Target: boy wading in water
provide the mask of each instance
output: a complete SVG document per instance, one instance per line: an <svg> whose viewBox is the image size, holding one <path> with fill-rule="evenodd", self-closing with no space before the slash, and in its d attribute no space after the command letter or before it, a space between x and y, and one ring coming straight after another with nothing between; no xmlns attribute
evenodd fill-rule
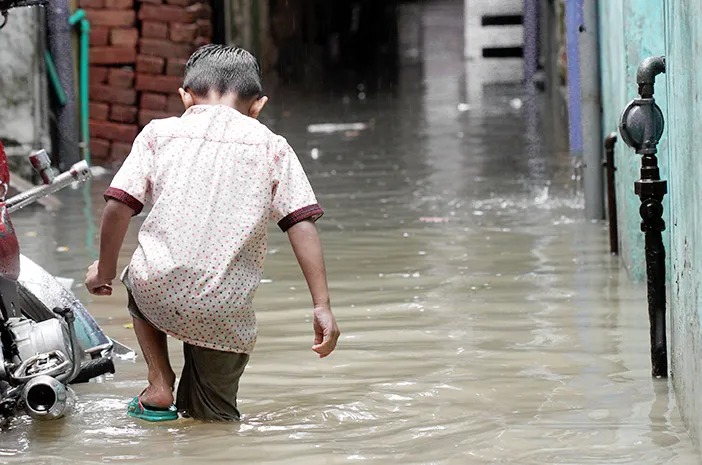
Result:
<svg viewBox="0 0 702 465"><path fill-rule="evenodd" d="M182 117L151 121L135 139L133 148L105 194L106 201L100 233L100 258L87 270L86 287L95 295L110 295L117 272L117 260L130 220L148 203L152 207L138 234L138 248L120 278L127 288L134 329L148 367L148 387L128 405L128 415L152 421L177 419L178 411L197 420L239 420L236 399L239 381L257 338L257 322L251 303L261 278L267 243L267 225L271 218L286 232L312 295L314 310L314 351L324 358L333 351L340 333L331 310L321 243L314 223L323 213L300 163L288 143L256 120L268 99L262 95L259 66L253 56L241 48L207 45L196 51L187 63L183 87L179 91L186 110ZM175 374L170 365L167 347L167 334L183 341L185 364L174 400Z"/></svg>

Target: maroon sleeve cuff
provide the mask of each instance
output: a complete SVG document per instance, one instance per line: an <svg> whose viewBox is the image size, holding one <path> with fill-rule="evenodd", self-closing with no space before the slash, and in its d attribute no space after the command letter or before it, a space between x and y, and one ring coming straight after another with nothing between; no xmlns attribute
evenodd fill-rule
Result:
<svg viewBox="0 0 702 465"><path fill-rule="evenodd" d="M321 217L325 212L319 204L313 204L297 210L289 214L279 221L278 225L283 232L285 232L296 224L304 220L310 220L315 221Z"/></svg>
<svg viewBox="0 0 702 465"><path fill-rule="evenodd" d="M134 210L134 215L138 214L142 211L144 204L138 200L128 193L120 189L110 187L105 191L104 196L105 200L112 199L116 200L124 204Z"/></svg>

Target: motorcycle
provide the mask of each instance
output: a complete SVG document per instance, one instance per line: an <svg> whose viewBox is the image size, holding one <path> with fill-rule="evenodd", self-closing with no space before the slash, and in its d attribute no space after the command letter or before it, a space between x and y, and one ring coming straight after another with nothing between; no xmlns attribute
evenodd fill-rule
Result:
<svg viewBox="0 0 702 465"><path fill-rule="evenodd" d="M115 372L113 356L133 357L133 350L106 336L95 320L72 292L40 266L21 254L17 237L10 214L70 185L88 180L91 176L90 168L85 161L77 163L64 173L55 176L48 154L42 150L32 153L29 158L43 184L6 199L10 184L10 174L4 147L0 140L0 422L24 412L38 420L56 419L65 415L69 406L69 385L87 381L102 375ZM0 14L4 19L0 27L4 26L9 8L45 4L43 0L0 0Z"/></svg>

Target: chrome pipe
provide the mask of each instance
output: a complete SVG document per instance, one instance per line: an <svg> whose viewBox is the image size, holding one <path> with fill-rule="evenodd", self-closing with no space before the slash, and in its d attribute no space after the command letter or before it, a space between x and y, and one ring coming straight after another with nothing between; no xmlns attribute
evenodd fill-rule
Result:
<svg viewBox="0 0 702 465"><path fill-rule="evenodd" d="M12 213L36 201L41 198L54 193L66 187L75 182L82 182L91 178L91 172L89 166L84 160L75 164L67 171L57 176L51 184L38 186L17 195L7 200L6 203L8 213Z"/></svg>
<svg viewBox="0 0 702 465"><path fill-rule="evenodd" d="M66 412L68 404L68 394L66 386L50 376L38 376L29 381L25 386L22 392L22 400L26 411L32 419L43 420L50 420L62 417Z"/></svg>

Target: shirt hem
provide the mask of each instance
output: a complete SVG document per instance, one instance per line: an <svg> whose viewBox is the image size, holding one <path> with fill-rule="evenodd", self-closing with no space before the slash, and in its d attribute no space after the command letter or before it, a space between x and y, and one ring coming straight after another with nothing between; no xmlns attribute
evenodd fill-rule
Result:
<svg viewBox="0 0 702 465"><path fill-rule="evenodd" d="M243 350L216 344L208 343L189 338L184 337L170 330L164 328L156 324L147 318L149 323L161 331L185 343L195 346L219 351L223 352L245 354L250 355L253 349L247 350Z"/></svg>

